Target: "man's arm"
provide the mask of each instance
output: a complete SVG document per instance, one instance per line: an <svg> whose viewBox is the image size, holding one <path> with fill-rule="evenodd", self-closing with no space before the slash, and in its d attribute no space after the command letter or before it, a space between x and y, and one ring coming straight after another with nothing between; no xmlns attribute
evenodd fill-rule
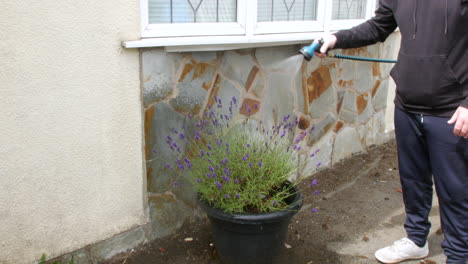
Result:
<svg viewBox="0 0 468 264"><path fill-rule="evenodd" d="M393 14L392 7L394 0L379 0L379 6L375 13L375 16L369 20L359 25L348 30L343 30L333 34L336 36L337 40L333 48L355 48L370 45L379 42L384 42L389 35L398 27Z"/></svg>

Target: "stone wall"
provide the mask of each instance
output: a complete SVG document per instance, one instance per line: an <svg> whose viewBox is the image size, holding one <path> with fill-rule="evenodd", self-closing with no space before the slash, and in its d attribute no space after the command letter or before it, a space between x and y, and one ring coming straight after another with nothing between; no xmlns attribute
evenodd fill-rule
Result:
<svg viewBox="0 0 468 264"><path fill-rule="evenodd" d="M308 63L298 53L300 46L288 46L216 52L167 53L162 49L142 49L142 76L145 113L145 147L149 204L152 223L152 239L175 232L190 217L197 214L194 193L188 188L174 188L175 177L164 168L164 162L159 157L171 158L172 152L168 150L165 137L174 129L189 123L189 117L200 115L209 105L213 105L215 96L225 102L235 96L241 102L238 115L261 121L270 126L282 117L288 114L296 115L299 129L308 132L303 152L307 157L319 150L305 173L312 174L317 170L330 166L354 154L364 152L371 146L381 144L389 140L392 136L386 130L385 118L389 96L394 91L389 91L389 71L393 65L363 62L345 61L327 58L322 60L314 58ZM369 47L335 52L344 54L371 57L395 57L390 46L397 43L391 40L384 44L373 45Z"/></svg>

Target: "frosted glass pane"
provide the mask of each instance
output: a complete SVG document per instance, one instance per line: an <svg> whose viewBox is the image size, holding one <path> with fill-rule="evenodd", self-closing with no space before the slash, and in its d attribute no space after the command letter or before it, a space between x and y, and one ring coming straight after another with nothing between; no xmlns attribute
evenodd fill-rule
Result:
<svg viewBox="0 0 468 264"><path fill-rule="evenodd" d="M237 0L149 0L148 8L149 10L149 24L172 23L191 23L236 22L237 14Z"/></svg>
<svg viewBox="0 0 468 264"><path fill-rule="evenodd" d="M332 20L357 19L364 19L366 10L366 0L333 0L332 13Z"/></svg>
<svg viewBox="0 0 468 264"><path fill-rule="evenodd" d="M274 21L311 21L316 20L317 14L317 0L258 0L258 4L257 13L259 22Z"/></svg>

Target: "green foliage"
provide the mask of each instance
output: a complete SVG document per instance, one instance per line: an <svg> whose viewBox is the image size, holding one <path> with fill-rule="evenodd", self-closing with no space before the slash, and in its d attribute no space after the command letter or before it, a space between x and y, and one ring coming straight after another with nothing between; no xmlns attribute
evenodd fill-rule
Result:
<svg viewBox="0 0 468 264"><path fill-rule="evenodd" d="M190 172L190 178L201 198L207 201L215 207L220 208L229 213L243 213L247 211L258 212L268 212L281 210L287 207L286 199L292 195L291 189L292 185L285 184L295 170L295 153L284 144L270 142L270 144L261 137L255 137L246 133L244 129L236 129L225 133L215 134L214 138L208 142L214 142L209 151L208 145L193 144L191 151L199 154L192 158L193 168ZM204 151L205 155L200 155L200 151ZM206 153L210 153L209 158Z"/></svg>
<svg viewBox="0 0 468 264"><path fill-rule="evenodd" d="M43 254L42 255L38 263L39 264L45 264L47 263L46 256L47 255ZM68 263L69 264L74 264L74 260L73 255L72 257ZM51 264L61 264L60 262L56 261Z"/></svg>
<svg viewBox="0 0 468 264"><path fill-rule="evenodd" d="M291 120L289 115L284 117L280 123L268 129L263 126L261 122L256 122L251 119L235 119L232 109L236 107L236 98L232 99L229 110L230 114L221 114L211 110L204 113L202 119L191 119L192 124L185 124L183 128L173 128L173 134L166 136L169 148L176 154L177 158L172 161L166 161L165 169L171 171L179 177L187 177L201 198L217 208L229 213L254 213L271 212L285 209L288 205L287 200L294 194L293 187L297 186L301 179L297 179L292 183L287 180L298 175L298 168L305 165L298 160L301 142L308 132L296 128L297 120ZM173 188L184 188L176 180ZM223 108L220 102L216 109ZM184 153L181 148L187 149Z"/></svg>

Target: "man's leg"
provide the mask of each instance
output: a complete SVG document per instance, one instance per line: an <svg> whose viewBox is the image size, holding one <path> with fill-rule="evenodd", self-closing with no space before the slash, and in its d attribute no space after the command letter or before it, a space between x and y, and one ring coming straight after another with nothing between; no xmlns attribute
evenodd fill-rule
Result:
<svg viewBox="0 0 468 264"><path fill-rule="evenodd" d="M463 264L468 263L468 139L453 135L453 125L447 125L448 118L424 116L424 121L432 172L433 172L436 189L439 200L440 211L442 227L445 237L442 246L448 258L447 263Z"/></svg>
<svg viewBox="0 0 468 264"><path fill-rule="evenodd" d="M398 152L399 169L406 214L405 228L409 239L417 245L421 247L425 245L431 225L428 220L428 218L432 205L433 186L432 175L429 160L427 140L424 129L424 119L420 116L406 112L396 108L395 111L395 129Z"/></svg>

